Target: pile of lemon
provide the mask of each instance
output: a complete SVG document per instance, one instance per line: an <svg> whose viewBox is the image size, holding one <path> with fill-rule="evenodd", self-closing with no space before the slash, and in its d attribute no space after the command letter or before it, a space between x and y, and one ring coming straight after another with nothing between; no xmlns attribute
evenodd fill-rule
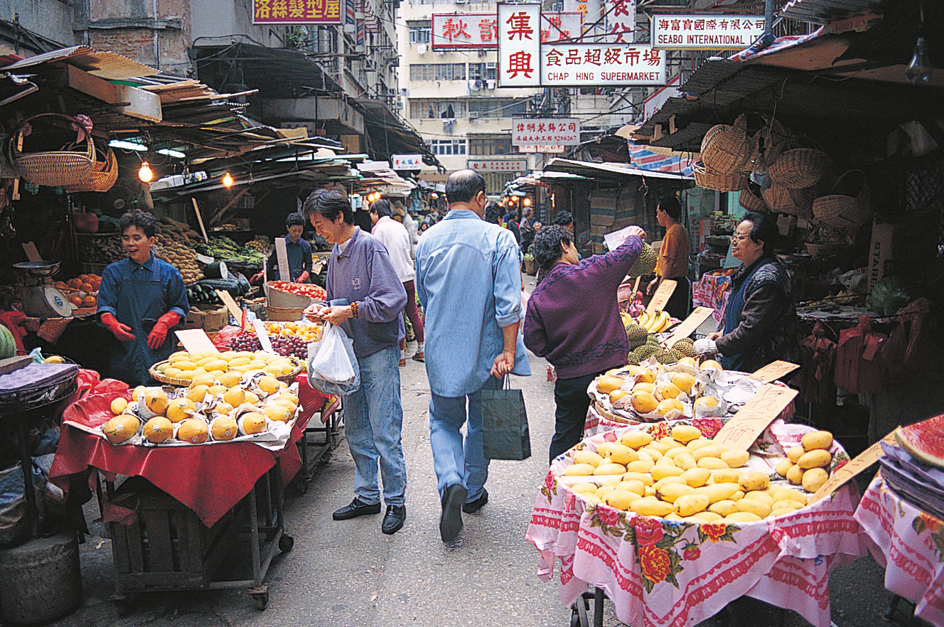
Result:
<svg viewBox="0 0 944 627"><path fill-rule="evenodd" d="M297 364L290 358L259 351L255 352L243 351L230 351L219 353L190 353L183 350L172 354L166 362L162 362L154 368L157 372L168 378L206 384L211 384L215 381L231 386L240 380L243 374L252 371L259 370L276 377L288 375L296 370Z"/></svg>
<svg viewBox="0 0 944 627"><path fill-rule="evenodd" d="M595 380L597 392L608 395L610 403L616 407L615 402L628 396L628 401L621 403L644 415L654 413L666 416L675 409L680 414L685 414L685 405L677 398L683 394L692 398L696 383L696 376L682 369L674 371L655 371L643 365L628 365L622 368L611 370ZM722 370L722 366L714 360L707 360L699 366L692 357L684 357L678 363L699 370ZM696 416L700 413L698 409L702 407L709 409L719 405L719 398L706 393L694 399L693 406Z"/></svg>
<svg viewBox="0 0 944 627"><path fill-rule="evenodd" d="M675 425L670 435L655 441L650 433L639 430L626 431L617 442L603 442L594 452L586 448L571 451L574 463L565 470L562 481L587 500L589 506L603 503L614 508L646 516L697 523L746 523L784 515L804 507L808 496L799 490L787 487L771 486L769 474L744 468L750 457L748 451L732 450L703 436L697 428L689 425ZM826 436L817 436L815 444L823 444Z"/></svg>

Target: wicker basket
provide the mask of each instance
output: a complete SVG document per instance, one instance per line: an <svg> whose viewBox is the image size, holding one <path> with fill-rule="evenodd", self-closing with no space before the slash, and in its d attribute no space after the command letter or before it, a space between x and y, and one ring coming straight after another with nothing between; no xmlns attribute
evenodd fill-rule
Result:
<svg viewBox="0 0 944 627"><path fill-rule="evenodd" d="M79 124L75 117L58 114L40 114L23 121L10 139L10 161L25 180L37 186L56 186L69 187L87 184L96 160L95 145L88 133L84 133L84 139L77 143L67 144L58 150L47 151L25 152L19 146L24 137L27 121L34 127L32 133L38 135L39 131L33 123L41 117L58 117Z"/></svg>
<svg viewBox="0 0 944 627"><path fill-rule="evenodd" d="M106 192L112 188L118 178L118 163L114 151L105 142L96 145L96 159L91 172L86 183L73 186L65 186L65 192Z"/></svg>
<svg viewBox="0 0 944 627"><path fill-rule="evenodd" d="M817 195L817 186L806 188L788 188L789 194L795 206L805 214L810 215L813 203Z"/></svg>
<svg viewBox="0 0 944 627"><path fill-rule="evenodd" d="M767 189L763 191L763 198L772 212L793 215L801 215L801 209L797 206L790 193L790 189L775 182Z"/></svg>
<svg viewBox="0 0 944 627"><path fill-rule="evenodd" d="M701 152L701 157L706 166L718 174L727 175L736 173L743 168L752 155L752 144L746 132L747 122L746 116L740 115L732 126L718 125L709 130L702 143Z"/></svg>
<svg viewBox="0 0 944 627"><path fill-rule="evenodd" d="M754 211L765 212L769 211L767 204L764 200L753 193L747 183L747 179L745 179L744 184L740 189L739 202L741 207L749 211Z"/></svg>
<svg viewBox="0 0 944 627"><path fill-rule="evenodd" d="M768 173L774 182L789 188L806 188L815 186L828 172L832 164L830 157L822 151L806 148L784 151L768 169Z"/></svg>
<svg viewBox="0 0 944 627"><path fill-rule="evenodd" d="M149 369L149 373L156 381L170 385L181 387L187 387L191 385L191 380L173 378L165 376L156 369L167 362L166 360L153 364ZM289 357L296 368L289 374L274 377L279 380L290 384L298 374L302 372L306 363L294 357Z"/></svg>
<svg viewBox="0 0 944 627"><path fill-rule="evenodd" d="M736 191L746 184L747 176L742 172L736 172L732 174L721 174L707 167L701 162L696 162L693 167L695 180L697 185L706 189L718 191Z"/></svg>
<svg viewBox="0 0 944 627"><path fill-rule="evenodd" d="M824 196L815 200L812 205L814 219L818 222L834 228L857 228L866 222L871 215L870 204L870 194L865 175L861 170L850 170L838 178L829 195Z"/></svg>
<svg viewBox="0 0 944 627"><path fill-rule="evenodd" d="M756 155L751 155L754 160L754 170L762 170L766 171L770 164L774 163L782 152L788 145L791 135L789 131L784 126L774 119L763 116L765 124L752 138L753 145Z"/></svg>

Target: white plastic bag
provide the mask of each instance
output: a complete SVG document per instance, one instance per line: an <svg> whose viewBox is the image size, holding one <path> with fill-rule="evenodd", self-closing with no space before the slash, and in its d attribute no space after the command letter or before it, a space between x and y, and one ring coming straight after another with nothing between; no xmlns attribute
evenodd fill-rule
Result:
<svg viewBox="0 0 944 627"><path fill-rule="evenodd" d="M353 347L353 342L339 326L328 324L321 341L309 346L308 379L313 388L323 393L345 395L351 394L359 388L360 382L359 370Z"/></svg>

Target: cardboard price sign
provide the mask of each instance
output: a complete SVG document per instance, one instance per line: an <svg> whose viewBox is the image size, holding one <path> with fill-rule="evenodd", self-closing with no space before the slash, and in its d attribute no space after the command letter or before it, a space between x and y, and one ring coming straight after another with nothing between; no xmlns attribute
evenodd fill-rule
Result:
<svg viewBox="0 0 944 627"><path fill-rule="evenodd" d="M705 320L712 316L714 310L709 307L696 307L692 313L682 322L677 326L666 341L666 345L670 347L679 339L690 336Z"/></svg>
<svg viewBox="0 0 944 627"><path fill-rule="evenodd" d="M259 340L263 350L268 353L275 354L269 337L266 331L264 323L260 320L253 320L253 327Z"/></svg>
<svg viewBox="0 0 944 627"><path fill-rule="evenodd" d="M807 500L809 505L829 495L853 478L873 465L884 453L881 448L881 441L891 444L897 444L894 435L894 430L880 441L873 444L844 466L834 471L827 481Z"/></svg>
<svg viewBox="0 0 944 627"><path fill-rule="evenodd" d="M285 238L275 238L275 246L278 264L279 278L283 281L289 282L291 279L287 255L286 242Z"/></svg>
<svg viewBox="0 0 944 627"><path fill-rule="evenodd" d="M649 304L647 307L647 311L652 312L656 310L662 310L671 297L675 290L678 282L674 280L663 280L660 284Z"/></svg>
<svg viewBox="0 0 944 627"><path fill-rule="evenodd" d="M782 360L777 360L758 370L750 375L752 378L757 379L765 383L769 383L782 377L799 368L801 366Z"/></svg>
<svg viewBox="0 0 944 627"><path fill-rule="evenodd" d="M237 304L228 291L224 290L215 290L216 293L231 314L236 320L241 321L243 316L242 309Z"/></svg>
<svg viewBox="0 0 944 627"><path fill-rule="evenodd" d="M798 393L796 390L771 384L765 384L758 393L745 404L718 433L713 439L716 443L720 443L737 450L748 450L755 440L769 425L789 404Z"/></svg>
<svg viewBox="0 0 944 627"><path fill-rule="evenodd" d="M27 257L30 262L39 262L43 261L42 257L38 251L34 243L32 241L28 242L22 243L22 247Z"/></svg>
<svg viewBox="0 0 944 627"><path fill-rule="evenodd" d="M194 353L219 352L218 348L215 346L205 332L201 329L187 329L175 331L176 336L186 350L190 353Z"/></svg>

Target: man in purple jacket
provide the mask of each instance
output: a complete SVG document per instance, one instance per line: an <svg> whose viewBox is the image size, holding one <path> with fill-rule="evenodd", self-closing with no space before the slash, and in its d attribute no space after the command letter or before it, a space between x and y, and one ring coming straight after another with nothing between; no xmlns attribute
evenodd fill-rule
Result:
<svg viewBox="0 0 944 627"><path fill-rule="evenodd" d="M571 231L558 225L541 228L535 238L533 248L536 262L547 275L534 290L528 302L524 331L524 345L538 356L546 358L557 370L558 378L555 385L556 423L549 456L551 461L581 441L590 400L587 389L592 379L610 369L625 365L629 348L627 336L619 314L617 288L640 255L645 232L640 227L631 227L631 233L621 245L609 253L579 260Z"/></svg>
<svg viewBox="0 0 944 627"><path fill-rule="evenodd" d="M334 245L330 259L326 284L328 306L311 305L305 314L341 326L353 342L361 380L360 388L345 398L346 435L355 465L355 498L350 504L334 512L333 520L344 520L380 512L380 493L377 480L378 458L383 485L383 495L387 508L381 527L384 534L393 534L403 526L406 515L405 503L406 473L401 441L402 415L398 362L400 353L399 342L404 336L404 326L400 314L406 303L406 292L390 260L386 247L377 239L354 225L350 202L339 192L320 189L313 192L304 203L303 212L320 235Z"/></svg>

